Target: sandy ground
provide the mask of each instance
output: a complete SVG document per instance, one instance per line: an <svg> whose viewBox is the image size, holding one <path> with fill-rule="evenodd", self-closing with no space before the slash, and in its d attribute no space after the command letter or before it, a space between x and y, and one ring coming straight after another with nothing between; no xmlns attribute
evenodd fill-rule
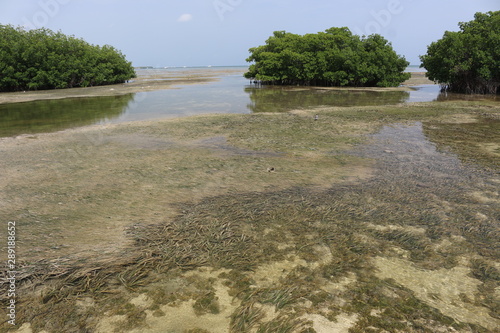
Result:
<svg viewBox="0 0 500 333"><path fill-rule="evenodd" d="M35 91L4 93L0 93L0 104L32 101L46 99L55 99L77 97L110 96L141 92L176 88L183 85L190 84L198 84L207 83L216 80L218 76L229 74L235 75L239 74L243 75L245 70L241 68L229 69L211 69L201 69L195 72L192 70L182 70L169 72L149 70L140 70L137 77L129 83L115 85L83 88L51 90L45 91ZM402 84L402 87L394 88L389 88L396 90L407 90L408 87L426 84L435 84L426 78L424 73L412 73L412 78ZM387 90L387 88L356 88L363 90L375 90L380 89Z"/></svg>
<svg viewBox="0 0 500 333"><path fill-rule="evenodd" d="M156 122L142 122L109 126L94 126L55 133L1 139L0 217L18 222L19 257L24 261L48 260L62 267L66 262L88 262L85 272L106 264L111 266L131 252L130 233L152 224L158 225L182 218L189 218L205 227L205 219L237 225L241 217L248 237L268 240L268 255L277 257L244 271L207 265L171 272L138 289L112 291L118 299L107 301L78 295L67 299L70 304L61 306L77 313L98 313L93 332L253 332L257 330L230 330L235 315L247 311L255 314L259 325L270 323L300 327L309 326L317 332L366 332L370 321L382 326L389 321L385 318L401 307L415 313L412 323L418 323L430 331L451 332L475 332L455 325L452 321L480 325L492 333L499 322L482 302L472 302L474 298L484 298L486 284L473 275L469 262L479 257L468 240L451 230L458 222L460 230L470 228L461 214L451 222L448 217L459 213L466 204L475 229L478 222L488 230L500 200L494 185L499 177L484 178L467 168L462 169L455 155L440 152L423 136L421 123L380 125L341 117L348 109L318 110L323 120L335 113L336 117L322 123L314 122L306 110L282 115L224 115L202 116ZM355 245L348 244L349 251L368 251L361 267L349 267L342 243L353 227ZM262 299L252 302L257 293L277 293L292 305L272 306ZM428 220L438 218L443 228L452 227L437 240L431 239ZM357 145L354 139L378 132L358 147L363 158L346 157L345 149ZM212 295L212 304L217 311L200 314L198 303L207 295ZM457 114L452 117L440 117L440 121L472 123L478 117ZM239 296L238 283L251 282L249 305ZM44 321L35 319L17 332L40 332ZM225 220L216 215L239 209L239 205L250 205ZM348 272L336 277L332 268L348 266ZM381 237L402 237L399 243L384 243ZM369 113L374 109L365 107L352 112ZM259 220L265 223L264 230L254 229ZM425 258L416 260L412 257L424 250ZM400 322L410 332L420 331ZM290 132L295 134L294 140L286 140ZM53 310L50 321L58 320ZM307 136L297 135L299 127ZM211 208L211 199L220 206ZM421 213L424 219L412 222ZM322 218L337 216L325 223ZM446 318L431 316L441 312ZM362 299L351 299L353 293ZM379 159L378 166L370 159ZM248 203L260 201L255 207Z"/></svg>
<svg viewBox="0 0 500 333"><path fill-rule="evenodd" d="M412 75L410 79L404 82L403 83L404 86L414 86L431 84L435 84L434 82L430 80L425 76L427 74L424 72L411 72Z"/></svg>
<svg viewBox="0 0 500 333"><path fill-rule="evenodd" d="M179 214L176 204L199 200L208 195L222 194L237 190L258 191L301 184L320 184L331 179L356 179L369 173L363 162L358 165L342 166L332 157L322 157L312 151L305 156L317 162L314 168L302 157L235 147L228 143L225 135L206 132L201 139L183 139L173 133L182 126L197 126L213 117L192 117L187 123L181 119L156 122L140 122L121 125L92 126L60 132L0 139L0 169L0 216L4 219L19 221L19 254L29 256L31 260L77 253L81 255L117 251L128 243L123 230L135 224L158 223ZM339 167L328 173L321 171L328 162ZM279 174L266 172L271 166L281 170ZM156 132L173 134L151 134Z"/></svg>
<svg viewBox="0 0 500 333"><path fill-rule="evenodd" d="M201 69L195 73L191 70L180 70L168 72L162 71L159 73L153 70L139 70L137 78L131 80L129 83L105 86L82 88L19 92L7 93L0 93L0 104L32 101L46 99L55 99L77 97L109 96L174 88L188 84L196 84L207 83L216 80L220 75L231 74L244 74L242 69Z"/></svg>

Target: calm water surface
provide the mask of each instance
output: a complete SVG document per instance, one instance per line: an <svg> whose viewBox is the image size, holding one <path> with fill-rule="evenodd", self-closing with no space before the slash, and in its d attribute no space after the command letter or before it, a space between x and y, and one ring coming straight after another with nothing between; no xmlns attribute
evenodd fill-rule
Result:
<svg viewBox="0 0 500 333"><path fill-rule="evenodd" d="M382 92L354 90L335 90L316 88L285 87L267 86L263 87L254 85L240 75L232 75L220 76L219 81L206 84L182 86L177 89L171 89L109 97L70 98L59 100L46 100L0 105L0 137L55 131L94 124L115 123L143 120L151 120L211 113L283 112L288 110L324 106L351 106L382 105L412 102L432 101L441 99L438 85L416 87L414 91L392 91ZM191 75L195 75L200 69L188 70ZM163 69L171 71L176 69Z"/></svg>

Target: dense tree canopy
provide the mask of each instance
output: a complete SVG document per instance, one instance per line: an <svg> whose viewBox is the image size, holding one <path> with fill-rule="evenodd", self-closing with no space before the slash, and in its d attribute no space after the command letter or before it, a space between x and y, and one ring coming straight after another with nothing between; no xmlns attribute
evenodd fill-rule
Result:
<svg viewBox="0 0 500 333"><path fill-rule="evenodd" d="M376 86L380 87L397 86L409 78L410 74L404 72L409 63L401 56L397 55L388 41L378 34L371 35L363 38L352 34L350 30L345 28L332 28L316 34L297 35L283 31L278 31L266 41L265 45L255 47L250 49L251 56L246 60L253 63L244 77L259 80L264 83L288 85L292 84L326 86Z"/></svg>
<svg viewBox="0 0 500 333"><path fill-rule="evenodd" d="M443 90L464 93L476 93L491 94L500 93L500 11L484 13L476 13L473 21L459 23L461 31L457 32L446 31L442 39L432 43L428 48L427 55L421 56L422 66L427 69L427 76L441 85Z"/></svg>
<svg viewBox="0 0 500 333"><path fill-rule="evenodd" d="M0 25L0 91L11 91L82 87L121 83L135 76L135 72L130 62L127 61L122 53L109 45L101 46L90 45L83 40L46 29L27 30L10 26Z"/></svg>

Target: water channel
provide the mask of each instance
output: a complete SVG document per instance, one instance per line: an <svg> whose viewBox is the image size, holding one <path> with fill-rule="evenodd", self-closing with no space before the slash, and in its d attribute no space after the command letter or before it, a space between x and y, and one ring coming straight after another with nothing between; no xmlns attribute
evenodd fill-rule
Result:
<svg viewBox="0 0 500 333"><path fill-rule="evenodd" d="M441 94L437 85L426 85L414 87L409 91L381 91L353 89L328 89L324 88L261 86L253 84L239 74L220 74L217 81L211 83L180 86L175 89L168 89L115 96L69 98L5 104L0 104L0 137L4 137L56 131L95 124L116 123L145 120L151 120L211 113L285 112L293 109L310 108L325 106L353 106L382 105L454 99L460 97ZM196 75L200 69L188 70L181 75ZM168 71L173 69L155 69L150 71Z"/></svg>

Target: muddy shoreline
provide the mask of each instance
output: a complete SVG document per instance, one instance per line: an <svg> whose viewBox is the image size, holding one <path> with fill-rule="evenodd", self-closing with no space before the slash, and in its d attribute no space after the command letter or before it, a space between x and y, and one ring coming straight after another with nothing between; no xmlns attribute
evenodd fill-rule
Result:
<svg viewBox="0 0 500 333"><path fill-rule="evenodd" d="M152 70L139 70L137 78L132 79L128 83L96 87L65 89L4 93L0 93L0 104L24 102L39 100L69 98L107 96L112 96L166 89L175 89L185 85L210 83L217 80L220 75L243 74L243 69L205 70L192 74L188 71L181 70L158 74Z"/></svg>
<svg viewBox="0 0 500 333"><path fill-rule="evenodd" d="M85 97L110 96L124 95L126 94L159 90L180 88L184 85L199 84L209 83L218 80L219 75L242 75L246 70L238 68L239 69L226 69L222 70L212 69L201 69L194 73L182 70L165 73L158 73L153 70L142 70L138 73L138 77L130 81L129 83L95 87L36 91L4 93L0 93L0 104L25 102L39 100ZM390 88L351 88L347 87L343 88L323 88L319 87L316 89L343 89L366 90L384 91L397 90L407 90L414 86L434 83L425 77L425 73L412 73L412 78L402 84L402 87Z"/></svg>

